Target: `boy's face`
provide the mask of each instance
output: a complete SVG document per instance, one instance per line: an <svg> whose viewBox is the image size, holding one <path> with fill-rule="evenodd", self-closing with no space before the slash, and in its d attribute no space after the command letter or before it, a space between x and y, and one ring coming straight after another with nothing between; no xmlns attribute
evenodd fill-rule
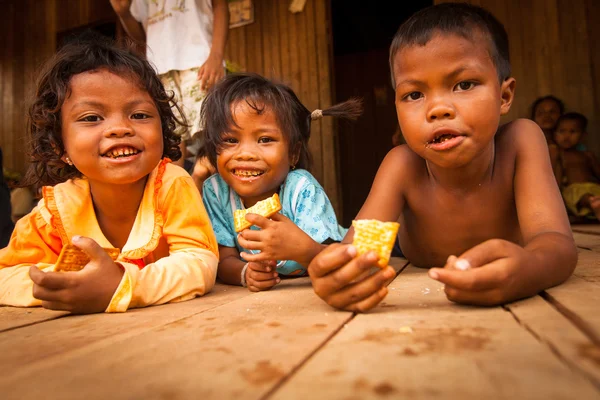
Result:
<svg viewBox="0 0 600 400"><path fill-rule="evenodd" d="M401 49L396 55L393 64L393 72L396 84L396 108L400 126L407 143L413 151L432 163L444 167L456 167L465 165L490 146L498 127L500 116L508 112L514 94L514 79L510 78L500 85L495 67L488 51L489 41L484 35L474 32L474 38L469 40L457 35L435 34L425 46L416 45Z"/></svg>
<svg viewBox="0 0 600 400"><path fill-rule="evenodd" d="M558 146L563 149L569 149L575 147L580 141L584 133L582 130L579 122L575 120L562 120L557 126L554 135L555 140Z"/></svg>

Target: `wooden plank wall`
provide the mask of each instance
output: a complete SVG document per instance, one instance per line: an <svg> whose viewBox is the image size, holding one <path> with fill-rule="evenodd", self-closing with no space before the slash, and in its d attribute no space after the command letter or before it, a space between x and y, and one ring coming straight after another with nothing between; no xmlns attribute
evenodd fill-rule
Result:
<svg viewBox="0 0 600 400"><path fill-rule="evenodd" d="M289 85L308 109L325 108L332 104L332 75L330 69L330 58L331 46L329 12L329 0L308 0L302 13L293 14L288 11L290 1L270 0L254 0L254 23L243 27L231 29L225 58L239 65L247 72L255 72ZM339 215L340 209L340 196L337 163L336 139L334 135L333 121L328 117L312 123L311 138L309 145L313 158L313 167L311 171L324 187Z"/></svg>
<svg viewBox="0 0 600 400"><path fill-rule="evenodd" d="M484 7L494 14L504 25L509 36L511 62L514 76L517 82L516 99L506 120L530 116L530 106L536 98L550 94L564 100L567 111L576 111L585 115L590 121L586 142L591 150L600 156L600 2L593 0L465 0L465 2ZM453 2L445 0L436 0L434 3Z"/></svg>
<svg viewBox="0 0 600 400"><path fill-rule="evenodd" d="M255 0L255 23L242 27L231 29L226 57L247 71L256 72L281 81L291 86L309 110L331 106L330 41L327 0L308 0L302 13L293 14L288 11L289 1L269 0ZM8 18L0 27L0 35L3 39L3 45L0 51L0 145L3 149L5 167L24 172L26 163L24 152L26 101L33 93L35 74L41 63L53 53L56 47L56 34L99 21L116 18L107 0L1 0ZM313 173L323 185L335 207L339 212L339 184L337 175L333 121L324 119L313 123L310 147L314 158Z"/></svg>
<svg viewBox="0 0 600 400"><path fill-rule="evenodd" d="M52 55L56 47L57 31L65 31L99 21L116 18L108 0L1 0L4 14L4 23L0 25L0 36L2 40L0 51L0 145L3 149L4 167L24 173L26 167L25 146L27 138L25 133L27 105L35 91L35 78L41 64Z"/></svg>

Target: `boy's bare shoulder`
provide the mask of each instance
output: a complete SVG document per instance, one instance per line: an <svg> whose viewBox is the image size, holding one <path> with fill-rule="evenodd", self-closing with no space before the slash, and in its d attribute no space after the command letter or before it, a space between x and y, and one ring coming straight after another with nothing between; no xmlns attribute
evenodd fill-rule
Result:
<svg viewBox="0 0 600 400"><path fill-rule="evenodd" d="M548 152L548 146L544 135L542 131L536 123L527 119L518 119L501 126L498 131L495 139L498 150L503 150L507 151L512 150L518 153L522 151L537 151L541 148Z"/></svg>
<svg viewBox="0 0 600 400"><path fill-rule="evenodd" d="M397 146L390 150L384 159L380 167L380 172L386 172L394 175L395 179L400 178L406 178L412 176L417 171L425 167L425 161L410 149L408 145L404 144L404 145Z"/></svg>

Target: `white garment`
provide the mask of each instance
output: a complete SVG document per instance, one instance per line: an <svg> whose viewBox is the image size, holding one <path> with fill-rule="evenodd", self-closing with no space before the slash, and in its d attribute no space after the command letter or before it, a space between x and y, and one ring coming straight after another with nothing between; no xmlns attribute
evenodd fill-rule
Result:
<svg viewBox="0 0 600 400"><path fill-rule="evenodd" d="M212 43L213 19L212 0L133 0L130 9L131 13L136 20L143 24L146 33L147 57L156 67L158 74L163 74L171 70L185 70L196 67L200 67L208 58Z"/></svg>

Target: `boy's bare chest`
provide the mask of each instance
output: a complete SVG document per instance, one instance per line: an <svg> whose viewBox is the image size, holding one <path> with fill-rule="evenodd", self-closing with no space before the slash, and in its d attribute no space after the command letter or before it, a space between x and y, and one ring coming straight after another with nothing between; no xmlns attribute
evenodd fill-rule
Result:
<svg viewBox="0 0 600 400"><path fill-rule="evenodd" d="M512 181L480 186L469 191L449 191L432 188L422 188L419 194L408 200L402 217L401 238L402 249L405 254L422 265L437 265L451 254L459 254L479 243L492 238L501 238L516 242L521 241Z"/></svg>

